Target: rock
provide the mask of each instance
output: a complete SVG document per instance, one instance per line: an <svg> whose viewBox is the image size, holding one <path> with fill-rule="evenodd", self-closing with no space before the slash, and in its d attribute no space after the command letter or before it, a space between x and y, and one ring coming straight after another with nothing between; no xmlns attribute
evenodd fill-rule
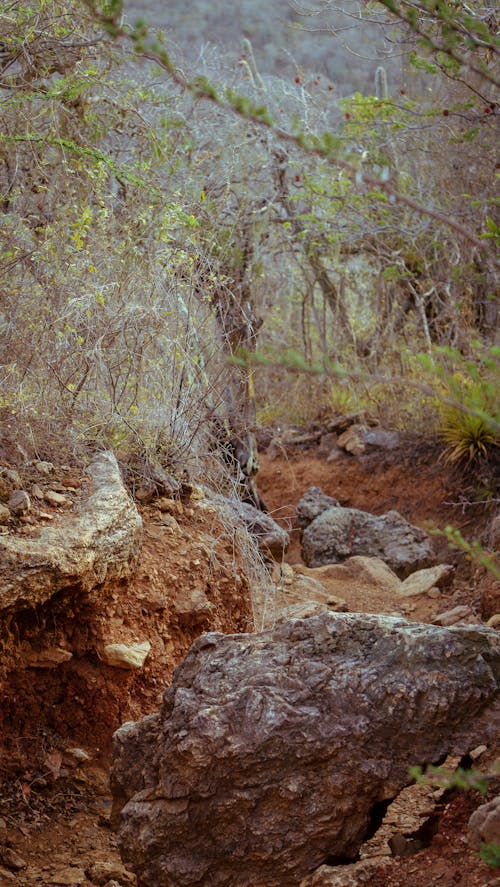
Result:
<svg viewBox="0 0 500 887"><path fill-rule="evenodd" d="M39 484L34 483L31 488L31 490L32 496L36 499L40 501L44 499L44 492L42 488L41 488Z"/></svg>
<svg viewBox="0 0 500 887"><path fill-rule="evenodd" d="M492 518L486 533L486 543L492 551L500 551L500 513Z"/></svg>
<svg viewBox="0 0 500 887"><path fill-rule="evenodd" d="M187 618L193 622L203 621L211 615L214 609L214 604L209 601L204 591L198 588L190 589L186 588L178 591L172 603L172 608L179 616Z"/></svg>
<svg viewBox="0 0 500 887"><path fill-rule="evenodd" d="M352 508L332 507L322 513L305 529L302 539L302 555L307 566L314 567L341 562L354 555L359 555L381 558L399 577L404 578L417 569L427 565L432 556L432 551L428 538L422 529L410 525L397 511L391 511L384 515L378 516Z"/></svg>
<svg viewBox="0 0 500 887"><path fill-rule="evenodd" d="M218 496L214 499L219 505L222 512L227 512L254 537L261 552L280 559L288 547L290 540L289 534L273 520L270 515L259 510L253 506L235 499L228 499Z"/></svg>
<svg viewBox="0 0 500 887"><path fill-rule="evenodd" d="M68 867L63 867L54 872L52 876L51 884L59 886L60 885L68 885L68 887L73 887L80 884L86 880L85 872L81 868L74 866L66 866Z"/></svg>
<svg viewBox="0 0 500 887"><path fill-rule="evenodd" d="M468 838L469 844L474 850L479 850L482 842L487 844L492 843L500 844L500 795L489 802L482 805L473 813L469 820L468 827Z"/></svg>
<svg viewBox="0 0 500 887"><path fill-rule="evenodd" d="M145 661L151 649L151 645L147 640L146 642L130 644L129 645L116 643L109 644L104 647L101 657L103 662L110 666L131 670L139 669L143 667Z"/></svg>
<svg viewBox="0 0 500 887"><path fill-rule="evenodd" d="M392 864L392 860L385 857L373 857L350 864L338 866L322 866L315 872L301 882L300 887L355 887L372 883L374 874L381 865L385 867Z"/></svg>
<svg viewBox="0 0 500 887"><path fill-rule="evenodd" d="M493 628L498 628L500 625L500 614L496 614L492 616L487 620L487 625Z"/></svg>
<svg viewBox="0 0 500 887"><path fill-rule="evenodd" d="M69 661L73 656L72 652L66 649L55 647L51 647L40 650L32 650L26 653L24 657L25 664L29 667L36 668L42 668L47 669L54 668L65 662Z"/></svg>
<svg viewBox="0 0 500 887"><path fill-rule="evenodd" d="M19 871L27 867L27 862L17 853L11 847L2 847L0 850L0 858L4 866L14 871Z"/></svg>
<svg viewBox="0 0 500 887"><path fill-rule="evenodd" d="M113 880L120 885L127 885L133 882L133 877L125 868L121 863L113 861L96 861L88 868L87 873L90 880L99 887L104 886L111 880Z"/></svg>
<svg viewBox="0 0 500 887"><path fill-rule="evenodd" d="M63 589L70 589L75 593L88 590L106 582L119 580L131 576L137 563L142 537L142 522L135 506L124 488L116 460L112 454L102 453L94 459L88 469L91 481L75 515L68 516L61 527L42 526L36 539L8 535L0 537L0 610L9 607L20 609L37 605Z"/></svg>
<svg viewBox="0 0 500 887"><path fill-rule="evenodd" d="M307 527L313 520L325 511L332 507L336 507L341 504L336 499L325 494L319 487L311 486L304 494L297 505L296 512L296 521L298 526L303 529Z"/></svg>
<svg viewBox="0 0 500 887"><path fill-rule="evenodd" d="M9 523L11 516L10 509L6 506L0 503L0 525L5 525Z"/></svg>
<svg viewBox="0 0 500 887"><path fill-rule="evenodd" d="M301 602L293 604L287 607L283 608L279 616L279 620L301 619L308 618L328 611L329 610L335 610L335 607L330 607L325 603L312 600L306 600ZM274 622L278 620L273 620Z"/></svg>
<svg viewBox="0 0 500 887"><path fill-rule="evenodd" d="M19 517L29 512L31 505L30 498L26 491L22 490L16 490L10 496L7 504L11 513L17 517Z"/></svg>
<svg viewBox="0 0 500 887"><path fill-rule="evenodd" d="M0 867L0 883L1 887L4 887L4 884L7 883L19 884L17 877L12 872L1 866Z"/></svg>
<svg viewBox="0 0 500 887"><path fill-rule="evenodd" d="M353 455L360 455L365 452L366 448L365 438L365 434L368 429L365 425L361 425L355 424L350 427L343 433L339 437L337 441L337 446L345 450Z"/></svg>
<svg viewBox="0 0 500 887"><path fill-rule="evenodd" d="M62 507L70 504L71 500L66 496L56 491L49 489L44 492L44 498L47 503L55 507Z"/></svg>
<svg viewBox="0 0 500 887"><path fill-rule="evenodd" d="M427 593L434 588L440 589L449 586L453 576L455 568L451 565L441 564L429 568L417 571L406 578L402 583L400 591L403 595L410 597Z"/></svg>
<svg viewBox="0 0 500 887"><path fill-rule="evenodd" d="M446 629L382 616L326 613L307 619L281 623L267 632L240 635L204 634L197 639L175 673L159 713L121 727L115 735L111 782L114 799L112 821L118 828L123 861L137 874L139 887L182 887L186 884L293 887L332 857L354 860L382 801L393 798L409 781L408 767L435 761L448 754L462 755L480 741L488 742L498 735L499 721L500 638L496 632L483 626Z"/></svg>
<svg viewBox="0 0 500 887"><path fill-rule="evenodd" d="M64 759L66 764L70 763L71 766L81 765L90 762L92 759L91 755L80 747L64 748Z"/></svg>
<svg viewBox="0 0 500 887"><path fill-rule="evenodd" d="M364 441L367 449L374 448L374 449L395 450L400 446L401 437L398 431L389 431L381 429L374 429L368 428L364 433Z"/></svg>
<svg viewBox="0 0 500 887"><path fill-rule="evenodd" d="M3 468L0 472L2 476L10 485L12 489L22 489L23 484L20 476L18 472L14 469L7 468Z"/></svg>
<svg viewBox="0 0 500 887"><path fill-rule="evenodd" d="M450 610L444 612L435 617L432 624L443 626L450 626L472 615L472 610L467 606L460 605Z"/></svg>
<svg viewBox="0 0 500 887"><path fill-rule="evenodd" d="M54 471L54 467L53 463L44 460L34 461L34 466L37 471L44 476L48 476Z"/></svg>

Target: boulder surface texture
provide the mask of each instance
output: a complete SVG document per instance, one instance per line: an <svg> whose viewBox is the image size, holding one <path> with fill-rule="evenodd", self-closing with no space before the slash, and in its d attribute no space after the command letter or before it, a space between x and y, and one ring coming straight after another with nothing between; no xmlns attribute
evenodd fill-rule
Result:
<svg viewBox="0 0 500 887"><path fill-rule="evenodd" d="M462 754L499 731L499 710L495 700L500 670L500 638L494 630L479 625L447 629L376 615L324 613L307 619L287 621L264 633L232 635L209 633L198 638L175 673L159 713L121 727L115 735L112 786L115 801L113 815L125 864L137 873L140 887L218 887L293 887L323 863L354 859L370 826L372 813L380 812L380 803L392 798L409 782L408 767L435 761L448 753Z"/></svg>
<svg viewBox="0 0 500 887"><path fill-rule="evenodd" d="M328 564L341 562L350 557L359 555L380 558L403 579L414 571L428 565L432 558L432 550L427 536L424 531L411 525L397 511L391 511L384 515L378 516L353 508L329 507L313 519L304 531L302 539L302 555L307 567L318 567Z"/></svg>
<svg viewBox="0 0 500 887"><path fill-rule="evenodd" d="M138 558L142 536L142 521L134 504L123 485L116 458L110 453L102 453L94 458L89 467L90 482L76 513L66 517L60 527L43 527L36 538L7 535L0 536L0 610L10 607L21 609L42 603L62 589L88 590L111 580L118 580L130 576Z"/></svg>

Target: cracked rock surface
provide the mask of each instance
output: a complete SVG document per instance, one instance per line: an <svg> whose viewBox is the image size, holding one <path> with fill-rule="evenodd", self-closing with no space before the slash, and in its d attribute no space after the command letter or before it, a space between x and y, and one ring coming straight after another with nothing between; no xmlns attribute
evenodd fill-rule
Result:
<svg viewBox="0 0 500 887"><path fill-rule="evenodd" d="M223 635L211 632L197 639L176 672L159 713L123 726L115 735L113 772L114 818L125 863L137 874L140 887L234 886L245 887L292 887L328 860L354 860L380 804L394 797L409 781L408 767L437 761L446 754L462 754L499 733L499 711L497 693L500 665L499 634L484 626L463 626L447 629L384 616L328 612L306 619L291 620L259 634Z"/></svg>

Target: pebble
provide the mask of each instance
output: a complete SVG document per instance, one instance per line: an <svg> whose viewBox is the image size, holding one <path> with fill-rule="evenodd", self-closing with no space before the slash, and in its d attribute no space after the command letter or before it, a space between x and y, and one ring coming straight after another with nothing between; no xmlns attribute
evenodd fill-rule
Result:
<svg viewBox="0 0 500 887"><path fill-rule="evenodd" d="M6 525L10 521L11 515L10 511L8 507L0 503L0 525Z"/></svg>
<svg viewBox="0 0 500 887"><path fill-rule="evenodd" d="M151 649L151 644L147 641L128 645L122 644L109 644L105 646L102 655L103 662L108 665L128 669L138 669L142 667Z"/></svg>

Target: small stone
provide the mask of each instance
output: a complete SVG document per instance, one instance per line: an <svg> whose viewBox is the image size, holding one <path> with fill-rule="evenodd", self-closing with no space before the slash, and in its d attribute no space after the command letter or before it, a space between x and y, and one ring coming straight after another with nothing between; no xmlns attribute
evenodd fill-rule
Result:
<svg viewBox="0 0 500 887"><path fill-rule="evenodd" d="M69 504L70 500L65 496L51 489L44 492L44 497L45 501L49 504L56 507L61 507Z"/></svg>
<svg viewBox="0 0 500 887"><path fill-rule="evenodd" d="M11 515L10 511L8 507L0 503L0 525L6 525L10 521Z"/></svg>
<svg viewBox="0 0 500 887"><path fill-rule="evenodd" d="M14 489L22 489L22 482L21 478L19 474L16 470L6 468L1 471L3 477L9 482Z"/></svg>
<svg viewBox="0 0 500 887"><path fill-rule="evenodd" d="M488 619L486 624L491 627L496 628L500 626L500 614L495 614Z"/></svg>
<svg viewBox="0 0 500 887"><path fill-rule="evenodd" d="M16 876L12 872L7 869L0 866L0 883L1 887L4 887L4 883L10 883L17 884L19 883Z"/></svg>
<svg viewBox="0 0 500 887"><path fill-rule="evenodd" d="M151 649L151 644L147 641L128 645L122 644L109 644L104 647L102 658L106 665L132 670L142 668L147 657Z"/></svg>
<svg viewBox="0 0 500 887"><path fill-rule="evenodd" d="M83 764L88 762L92 760L91 756L84 749L77 747L72 748L65 748L64 753L65 758L69 758L73 763Z"/></svg>
<svg viewBox="0 0 500 887"><path fill-rule="evenodd" d="M46 461L41 460L35 462L34 465L37 471L45 476L49 476L54 469L53 463Z"/></svg>
<svg viewBox="0 0 500 887"><path fill-rule="evenodd" d="M71 866L67 866L58 870L53 874L51 883L54 885L68 885L68 887L73 887L80 884L86 880L86 875L83 869Z"/></svg>
<svg viewBox="0 0 500 887"><path fill-rule="evenodd" d="M6 847L1 849L1 861L6 867L15 871L21 870L27 867L27 864L25 860L11 848Z"/></svg>
<svg viewBox="0 0 500 887"><path fill-rule="evenodd" d="M440 614L432 621L432 624L448 627L469 617L472 616L472 612L469 606L461 605Z"/></svg>
<svg viewBox="0 0 500 887"><path fill-rule="evenodd" d="M38 516L42 519L51 521L54 520L54 515L50 514L46 512L40 512Z"/></svg>
<svg viewBox="0 0 500 887"><path fill-rule="evenodd" d="M183 514L184 510L183 504L171 498L165 497L160 497L155 503L155 507L157 507L162 513L166 513L179 516Z"/></svg>
<svg viewBox="0 0 500 887"><path fill-rule="evenodd" d="M88 868L87 872L89 879L93 881L99 887L107 887L110 882L119 885L130 884L134 877L129 873L121 863L113 861L96 861Z"/></svg>
<svg viewBox="0 0 500 887"><path fill-rule="evenodd" d="M470 758L474 761L480 758L487 750L487 745L480 745L475 748L469 752Z"/></svg>
<svg viewBox="0 0 500 887"><path fill-rule="evenodd" d="M173 515L166 513L168 514L162 514L161 519L161 524L166 527L170 528L174 531L179 529L179 525L176 519Z"/></svg>
<svg viewBox="0 0 500 887"><path fill-rule="evenodd" d="M31 504L28 494L23 490L15 490L9 498L7 505L13 515L19 517L25 514L30 510Z"/></svg>
<svg viewBox="0 0 500 887"><path fill-rule="evenodd" d="M214 604L209 601L205 594L201 589L196 588L194 589L181 589L173 601L173 609L180 617L189 617L193 620L200 619L204 619L212 613L214 609Z"/></svg>
<svg viewBox="0 0 500 887"><path fill-rule="evenodd" d="M44 493L42 489L38 484L34 483L32 486L31 490L32 496L38 500L43 500L44 498Z"/></svg>
<svg viewBox="0 0 500 887"><path fill-rule="evenodd" d="M156 494L156 487L153 485L143 485L135 490L135 497L138 502L144 505L148 504L152 501Z"/></svg>

